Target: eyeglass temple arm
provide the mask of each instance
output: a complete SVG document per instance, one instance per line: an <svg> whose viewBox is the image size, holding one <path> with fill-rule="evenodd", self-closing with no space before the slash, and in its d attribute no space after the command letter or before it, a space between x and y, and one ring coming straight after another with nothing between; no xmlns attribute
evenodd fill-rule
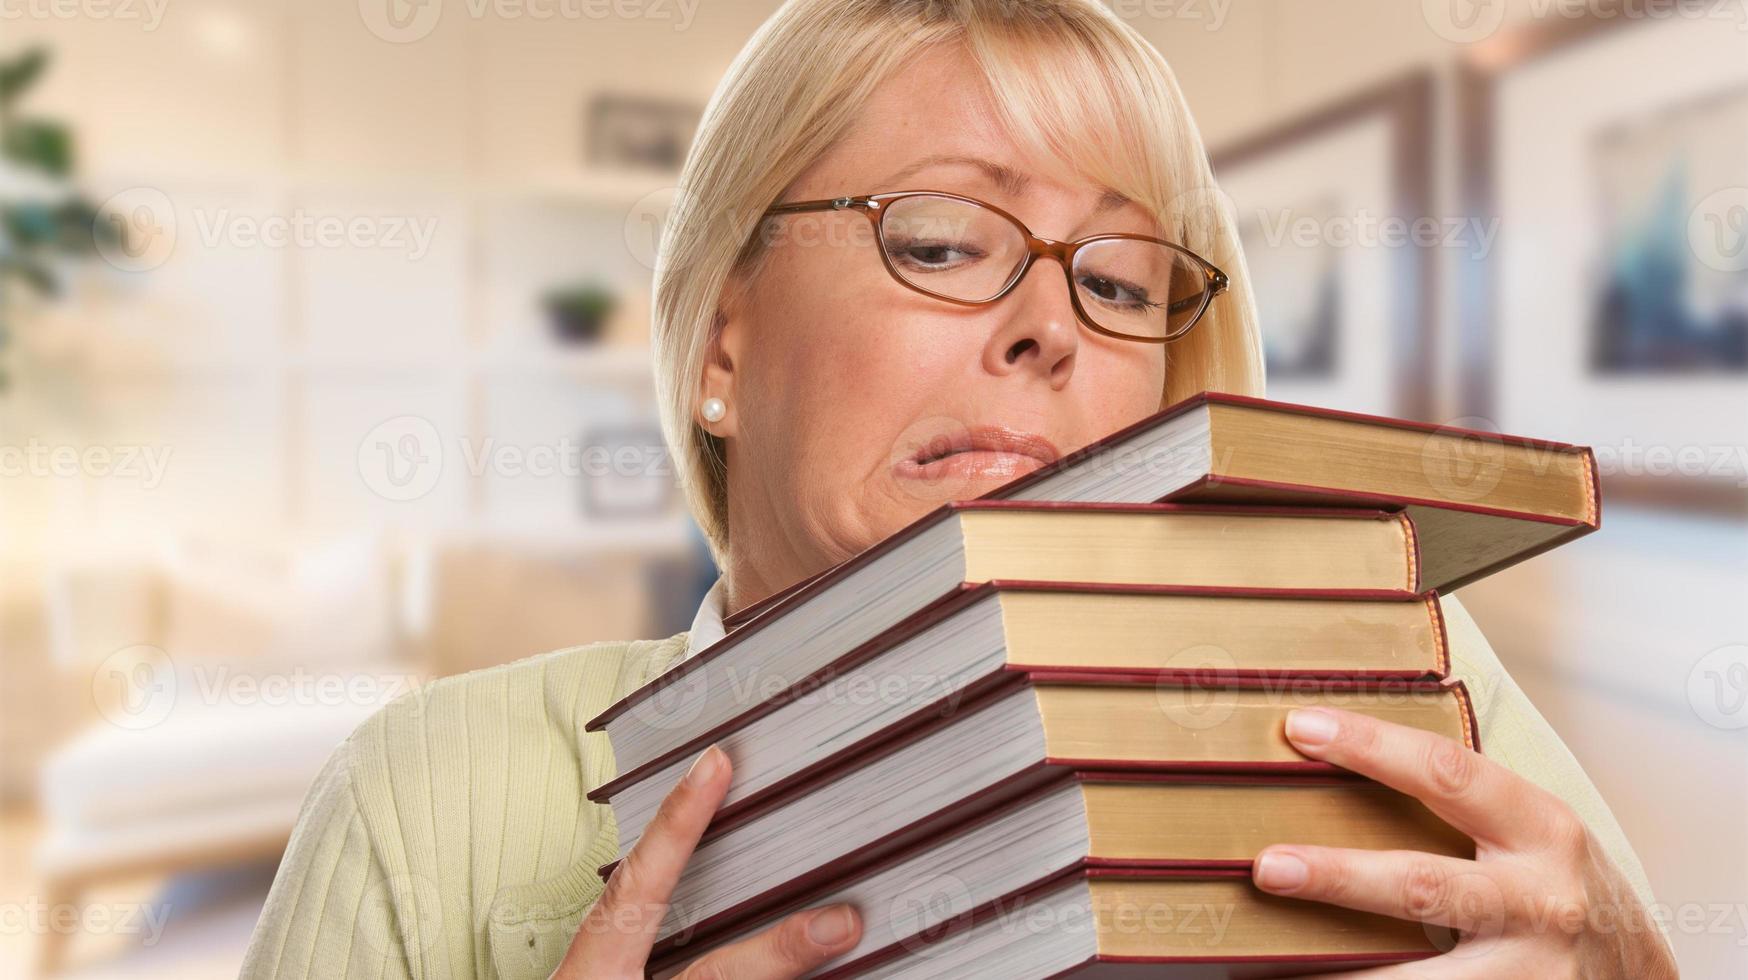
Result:
<svg viewBox="0 0 1748 980"><path fill-rule="evenodd" d="M1199 294L1179 300L1174 303L1169 304L1167 308L1169 313L1178 313L1195 305L1208 301L1228 288L1229 280L1224 272L1210 265L1205 269L1205 274L1212 284L1211 293L1205 297Z"/></svg>
<svg viewBox="0 0 1748 980"><path fill-rule="evenodd" d="M854 207L877 207L868 198L840 197L832 199L825 199L784 203L771 206L765 211L766 215L778 213L788 213L827 210L842 210Z"/></svg>

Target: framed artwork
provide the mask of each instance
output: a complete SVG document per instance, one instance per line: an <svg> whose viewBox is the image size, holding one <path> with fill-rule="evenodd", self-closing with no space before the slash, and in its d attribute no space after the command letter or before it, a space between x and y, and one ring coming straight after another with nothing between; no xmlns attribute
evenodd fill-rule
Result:
<svg viewBox="0 0 1748 980"><path fill-rule="evenodd" d="M1414 72L1211 153L1217 183L1233 208L1262 323L1270 398L1428 420L1433 412L1435 247L1447 237L1433 226L1431 157L1433 82L1429 73Z"/></svg>
<svg viewBox="0 0 1748 980"><path fill-rule="evenodd" d="M1498 242L1484 257L1463 265L1458 345L1461 395L1466 413L1504 430L1552 431L1595 447L1607 498L1651 506L1748 516L1748 137L1748 68L1739 31L1703 17L1630 18L1601 12L1589 19L1552 19L1478 46L1460 72L1458 97L1466 212L1498 220ZM1656 65L1658 70L1622 72L1622 65Z"/></svg>
<svg viewBox="0 0 1748 980"><path fill-rule="evenodd" d="M702 108L692 103L614 93L596 95L588 106L586 123L586 161L592 167L614 170L679 171L702 116Z"/></svg>
<svg viewBox="0 0 1748 980"><path fill-rule="evenodd" d="M582 435L585 457L581 486L582 512L590 521L641 520L654 519L670 513L679 494L659 424L651 422L591 426Z"/></svg>

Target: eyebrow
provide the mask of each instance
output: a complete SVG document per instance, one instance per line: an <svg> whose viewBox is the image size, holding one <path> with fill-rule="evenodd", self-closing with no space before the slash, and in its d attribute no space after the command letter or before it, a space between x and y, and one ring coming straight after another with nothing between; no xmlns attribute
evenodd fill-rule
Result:
<svg viewBox="0 0 1748 980"><path fill-rule="evenodd" d="M1011 197L1020 197L1031 183L1030 178L1011 167L980 158L955 154L935 154L913 161L887 177L882 185L889 187L929 167L948 165L970 166L980 170L1005 194ZM1130 198L1111 189L1106 189L1095 206L1094 214L1103 214L1130 203Z"/></svg>

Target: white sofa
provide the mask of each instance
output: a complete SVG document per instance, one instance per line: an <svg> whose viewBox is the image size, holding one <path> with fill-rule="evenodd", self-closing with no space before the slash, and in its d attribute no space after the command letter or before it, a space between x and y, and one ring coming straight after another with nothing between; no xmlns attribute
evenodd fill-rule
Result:
<svg viewBox="0 0 1748 980"><path fill-rule="evenodd" d="M290 553L239 549L229 542L182 542L165 552L148 574L153 612L145 637L106 651L91 638L103 629L98 568L62 568L51 574L47 589L57 661L89 677L98 720L47 758L40 769L39 797L45 832L35 858L48 901L73 903L94 882L143 873L168 873L278 856L290 834L304 794L335 745L380 705L423 682L423 674L412 667L396 623L398 577L379 538L349 538ZM63 938L50 931L39 961L45 974L59 967Z"/></svg>

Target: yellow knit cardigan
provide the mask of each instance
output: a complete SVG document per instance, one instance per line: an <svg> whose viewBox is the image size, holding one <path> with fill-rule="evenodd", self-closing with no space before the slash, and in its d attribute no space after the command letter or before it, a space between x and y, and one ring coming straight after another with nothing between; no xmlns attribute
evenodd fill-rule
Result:
<svg viewBox="0 0 1748 980"><path fill-rule="evenodd" d="M578 924L603 887L595 868L617 857L617 830L610 808L584 798L616 772L606 735L582 730L587 720L684 657L686 633L662 640L594 643L438 681L391 704L361 726L331 757L310 791L247 952L242 978L487 978L545 980L555 968ZM1486 640L1456 600L1445 597L1453 670L1471 688L1485 754L1564 798L1584 818L1649 906L1653 896L1641 864L1604 801L1566 747L1501 666Z"/></svg>

